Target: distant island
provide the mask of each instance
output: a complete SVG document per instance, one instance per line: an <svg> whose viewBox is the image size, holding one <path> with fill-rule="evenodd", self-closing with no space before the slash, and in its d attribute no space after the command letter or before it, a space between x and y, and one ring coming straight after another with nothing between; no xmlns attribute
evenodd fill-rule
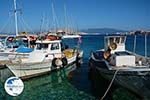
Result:
<svg viewBox="0 0 150 100"><path fill-rule="evenodd" d="M130 31L132 30L125 30L110 28L89 28L87 29L82 29L78 30L78 32L77 33L81 35L146 35L144 34L150 35L150 31L138 30ZM37 35L41 33L37 31L35 32L20 32L18 33L32 34L36 34ZM14 33L6 33L2 32L4 33L0 33L0 36L15 35ZM41 34L49 33L51 31L48 32L46 31ZM74 30L70 30L70 32L75 33ZM63 32L65 32L64 30Z"/></svg>
<svg viewBox="0 0 150 100"><path fill-rule="evenodd" d="M87 28L89 29L85 29L79 30L84 33L95 34L102 34L100 35L107 34L119 33L117 34L121 33L125 33L130 31L116 29L110 28Z"/></svg>
<svg viewBox="0 0 150 100"><path fill-rule="evenodd" d="M125 30L116 29L110 28L87 28L89 29L84 29L80 30L80 34L83 35L113 35L111 34L120 35L118 34L123 35L146 35L144 34L150 35L150 31L138 30L133 31Z"/></svg>

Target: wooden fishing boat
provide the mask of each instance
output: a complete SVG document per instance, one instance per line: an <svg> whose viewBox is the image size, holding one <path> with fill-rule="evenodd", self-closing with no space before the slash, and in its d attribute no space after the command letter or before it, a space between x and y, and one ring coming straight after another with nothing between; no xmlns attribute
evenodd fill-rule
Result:
<svg viewBox="0 0 150 100"><path fill-rule="evenodd" d="M104 49L93 52L91 54L89 61L90 70L96 70L100 73L98 74L109 80L112 80L115 75L115 77L114 82L134 92L143 97L145 97L150 98L150 75L150 58L142 56L126 50L125 46L126 36L109 36L105 37Z"/></svg>
<svg viewBox="0 0 150 100"><path fill-rule="evenodd" d="M32 77L41 75L42 74L50 72L50 71L65 67L73 63L78 62L78 60L82 57L83 53L83 51L82 51L77 48L72 48L74 49L68 48L61 48L63 47L61 42L63 42L58 38L60 37L54 36L46 36L46 38L42 40L38 40L36 41L36 45L34 51L30 53L28 58L18 58L14 60L10 60L10 63L7 64L7 67L12 71L14 75L23 79Z"/></svg>

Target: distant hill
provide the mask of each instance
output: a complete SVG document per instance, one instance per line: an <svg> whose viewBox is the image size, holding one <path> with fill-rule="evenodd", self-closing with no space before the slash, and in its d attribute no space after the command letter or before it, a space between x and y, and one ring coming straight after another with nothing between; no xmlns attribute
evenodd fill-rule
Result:
<svg viewBox="0 0 150 100"><path fill-rule="evenodd" d="M123 32L128 32L128 31L116 29L110 28L90 28L88 29L84 29L80 31L82 32L89 33L93 33L106 34L110 34L120 32L120 33Z"/></svg>

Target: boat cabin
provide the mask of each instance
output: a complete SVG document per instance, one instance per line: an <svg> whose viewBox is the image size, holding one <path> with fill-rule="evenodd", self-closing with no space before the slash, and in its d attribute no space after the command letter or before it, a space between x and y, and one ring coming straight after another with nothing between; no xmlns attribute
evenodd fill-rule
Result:
<svg viewBox="0 0 150 100"><path fill-rule="evenodd" d="M105 38L105 51L110 51L110 59L109 57L110 64L117 67L122 66L135 66L135 55L132 54L125 50L125 45L126 37L124 36L109 36Z"/></svg>
<svg viewBox="0 0 150 100"><path fill-rule="evenodd" d="M36 42L35 50L43 50L48 53L61 53L61 40L55 40L51 41L47 40L42 41L38 40Z"/></svg>
<svg viewBox="0 0 150 100"><path fill-rule="evenodd" d="M31 60L33 62L41 62L47 60L53 60L54 58L58 58L60 59L64 57L69 58L76 57L75 55L77 54L76 50L71 49L67 48L64 48L63 50L62 41L62 40L58 38L54 38L56 39L53 38L57 36L51 36L53 37L46 38L42 40L37 40L36 43L34 50L34 51L30 53L29 57L29 61Z"/></svg>
<svg viewBox="0 0 150 100"><path fill-rule="evenodd" d="M105 51L109 49L110 47L113 47L112 50L111 48L111 53L114 53L118 51L125 51L125 47L126 37L124 36L107 36L109 37L105 37L105 43L104 41L105 45L104 43L105 49ZM112 46L117 46L115 47Z"/></svg>
<svg viewBox="0 0 150 100"><path fill-rule="evenodd" d="M32 51L29 55L29 57L27 61L26 60L22 62L26 63L30 61L31 62L42 62L42 61L51 59L56 58L61 58L62 54L61 53L61 40L55 40L51 41L47 40L37 40L36 43L35 47L33 51L33 53Z"/></svg>

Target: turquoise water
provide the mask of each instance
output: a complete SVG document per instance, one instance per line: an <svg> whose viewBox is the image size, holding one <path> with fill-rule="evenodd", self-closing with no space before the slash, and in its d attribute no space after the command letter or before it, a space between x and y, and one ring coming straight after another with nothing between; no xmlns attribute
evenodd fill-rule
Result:
<svg viewBox="0 0 150 100"><path fill-rule="evenodd" d="M81 67L73 65L75 66L72 67L78 67L74 70L60 70L55 72L51 72L50 74L28 80L24 82L25 86L25 88L22 94L17 97L12 97L8 95L5 91L3 87L3 82L0 82L0 100L20 100L18 99L27 100L48 100L46 99L53 100L95 100L101 97L104 93L109 83L105 80L96 76L94 77L97 77L97 81L95 81L97 85L93 84L93 82L89 79L88 74L89 69L88 64L88 59L90 55L91 52L98 49L102 49L104 46L104 37L102 36L83 36L82 38L81 49L85 51L84 52L83 63L79 66ZM120 87L117 87L113 86L111 91L112 92L108 94L107 98L111 100L111 99L118 100L115 98L120 98L116 96L118 96L123 95L121 96L126 95L130 98L127 99L133 99L134 95L127 90ZM140 54L144 55L144 37L140 36L138 36L137 41L137 46L136 51L139 55ZM132 51L133 49L133 38L135 38L131 36L127 38L127 49ZM76 43L76 42L68 40L64 41L69 43L72 44L71 42ZM148 46L148 55L150 56L150 46ZM148 45L150 44L150 37L148 37ZM0 80L4 82L5 79ZM126 99L121 99L124 100Z"/></svg>
<svg viewBox="0 0 150 100"><path fill-rule="evenodd" d="M0 100L34 100L68 100L94 100L96 99L92 96L91 96L83 91L81 91L76 88L69 82L69 78L72 78L72 76L73 75L69 74L72 70L73 69L63 69L53 72L49 73L51 74L46 75L36 78L34 78L27 80L24 82L25 86L23 93L17 97L12 97L8 95L5 91L3 87L3 85L1 82L0 95ZM69 68L76 68L76 65L73 65L73 66Z"/></svg>

